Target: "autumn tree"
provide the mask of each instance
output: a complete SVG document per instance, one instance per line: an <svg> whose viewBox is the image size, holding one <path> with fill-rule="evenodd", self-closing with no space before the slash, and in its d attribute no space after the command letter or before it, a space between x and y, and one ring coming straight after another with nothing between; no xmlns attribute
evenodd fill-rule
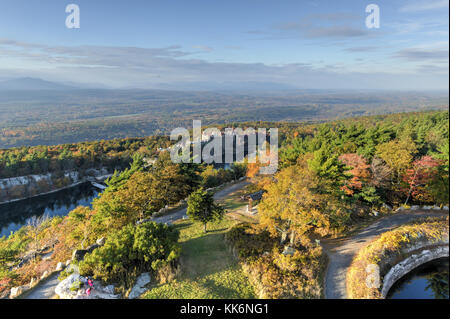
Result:
<svg viewBox="0 0 450 319"><path fill-rule="evenodd" d="M393 140L389 142L381 144L376 147L376 155L382 159L392 169L393 175L393 182L398 184L401 180L401 177L410 166L412 162L417 149L413 140L409 138L405 138L400 140Z"/></svg>
<svg viewBox="0 0 450 319"><path fill-rule="evenodd" d="M339 160L343 162L349 169L346 173L352 176L345 181L341 189L349 196L356 200L361 200L373 204L380 200L376 187L370 184L372 178L371 169L370 171L371 165L369 165L364 157L355 153L348 153L340 156Z"/></svg>
<svg viewBox="0 0 450 319"><path fill-rule="evenodd" d="M310 231L314 231L324 235L333 227L335 227L344 222L348 217L346 212L335 205L338 201L333 196L319 192L321 185L320 179L314 171L309 168L308 163L308 157L299 160L298 164L284 169L275 175L275 182L268 184L266 188L267 192L259 205L260 224L274 235L280 235L282 242L289 235L292 244L295 242L295 238L304 234Z"/></svg>
<svg viewBox="0 0 450 319"><path fill-rule="evenodd" d="M90 237L94 234L93 231L94 230L91 226L92 217L94 213L89 207L80 206L70 212L68 216L68 220L71 230L70 234L72 239L79 241L82 249L86 248L86 244Z"/></svg>
<svg viewBox="0 0 450 319"><path fill-rule="evenodd" d="M47 223L49 219L47 215L43 214L45 215L37 216L32 216L27 222L28 231L31 238L32 249L34 250L35 256L36 258L36 254L40 247L39 234L40 236L41 231L45 228Z"/></svg>
<svg viewBox="0 0 450 319"><path fill-rule="evenodd" d="M203 223L204 227L204 232L207 233L207 223L214 221L221 220L224 214L224 208L214 202L213 195L201 188L189 195L188 202L187 215L193 220Z"/></svg>
<svg viewBox="0 0 450 319"><path fill-rule="evenodd" d="M407 193L407 197L405 203L407 206L408 201L412 198L425 201L430 200L431 197L427 189L427 185L431 184L436 177L437 173L437 169L441 164L436 160L430 156L424 156L419 159L415 160L411 168L407 170L404 176L404 181L408 184Z"/></svg>
<svg viewBox="0 0 450 319"><path fill-rule="evenodd" d="M368 181L371 175L370 172L370 166L365 158L355 153L348 153L340 156L339 160L345 164L349 169L347 173L351 175L351 178L345 181L343 188L346 194L350 195L354 195L355 191L360 191L363 187Z"/></svg>

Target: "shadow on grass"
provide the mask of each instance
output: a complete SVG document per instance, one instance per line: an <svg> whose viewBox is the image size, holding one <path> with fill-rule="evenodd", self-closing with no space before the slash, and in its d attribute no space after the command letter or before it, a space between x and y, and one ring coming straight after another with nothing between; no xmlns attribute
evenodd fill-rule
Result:
<svg viewBox="0 0 450 319"><path fill-rule="evenodd" d="M193 224L193 222L186 222L182 223L174 223L173 225L177 230L182 231L180 230L185 229L191 227Z"/></svg>
<svg viewBox="0 0 450 319"><path fill-rule="evenodd" d="M223 229L221 230L212 230L203 236L187 240L183 244L183 256L184 267L186 277L193 279L198 276L206 276L214 273L223 271L232 266L235 265L235 261L224 242L224 238Z"/></svg>

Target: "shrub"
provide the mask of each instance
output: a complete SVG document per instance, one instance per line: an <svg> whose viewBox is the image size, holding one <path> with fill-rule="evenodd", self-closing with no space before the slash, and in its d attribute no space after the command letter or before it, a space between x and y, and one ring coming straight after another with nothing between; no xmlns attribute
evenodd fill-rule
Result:
<svg viewBox="0 0 450 319"><path fill-rule="evenodd" d="M298 238L294 254L291 256L282 254L283 247L279 243L278 238L270 236L269 232L257 228L248 224L242 224L234 227L227 233L226 238L238 255L244 270L247 274L259 297L275 299L284 298L321 298L322 294L322 289L321 284L326 262L326 258L320 246L315 245L305 236Z"/></svg>
<svg viewBox="0 0 450 319"><path fill-rule="evenodd" d="M113 282L118 283L126 287L130 287L133 283L136 276L142 272L156 270L162 261L168 263L175 264L177 258L179 257L180 249L177 243L179 235L178 231L171 226L150 222L139 225L137 227L132 224L127 225L120 230L110 235L103 246L95 250L90 254L86 255L85 259L80 264L80 274L89 275L107 282Z"/></svg>

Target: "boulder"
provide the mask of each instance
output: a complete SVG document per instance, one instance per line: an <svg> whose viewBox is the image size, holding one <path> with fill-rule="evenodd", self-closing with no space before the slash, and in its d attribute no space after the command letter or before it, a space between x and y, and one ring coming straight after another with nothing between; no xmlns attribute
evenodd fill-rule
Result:
<svg viewBox="0 0 450 319"><path fill-rule="evenodd" d="M59 296L60 299L73 299L77 296L78 292L79 289L75 289L78 284L84 282L84 278L83 278L78 274L74 273L69 276L63 280L57 285L55 289L55 293Z"/></svg>
<svg viewBox="0 0 450 319"><path fill-rule="evenodd" d="M449 210L449 206L444 206L443 205L442 210L444 210L448 211Z"/></svg>
<svg viewBox="0 0 450 319"><path fill-rule="evenodd" d="M77 273L73 273L65 279L59 283L55 289L55 293L62 299L119 299L120 295L114 294L114 286L110 285L105 287L101 285L100 281L94 281L94 288L89 296L86 293L85 287L84 283L86 279L85 277L81 276Z"/></svg>
<svg viewBox="0 0 450 319"><path fill-rule="evenodd" d="M135 299L142 295L142 294L148 289L144 287L151 281L150 273L143 273L137 278L136 282L128 296L129 299Z"/></svg>
<svg viewBox="0 0 450 319"><path fill-rule="evenodd" d="M412 206L411 206L410 210L419 210L420 208L420 206L416 205Z"/></svg>
<svg viewBox="0 0 450 319"><path fill-rule="evenodd" d="M72 256L72 260L79 261L83 260L84 257L87 252L85 251L87 250L77 249L73 251Z"/></svg>
<svg viewBox="0 0 450 319"><path fill-rule="evenodd" d="M60 262L58 262L55 270L58 271L59 271L63 270L65 266L64 263Z"/></svg>
<svg viewBox="0 0 450 319"><path fill-rule="evenodd" d="M78 249L74 250L72 256L72 260L81 261L83 260L85 255L92 252L94 250L99 247L101 246L97 243L90 246L86 249Z"/></svg>
<svg viewBox="0 0 450 319"><path fill-rule="evenodd" d="M29 286L30 288L35 286L38 282L38 279L36 278L32 278L29 284Z"/></svg>
<svg viewBox="0 0 450 319"><path fill-rule="evenodd" d="M391 211L393 208L389 205L385 203L383 203L382 206L382 208L387 209L385 210Z"/></svg>
<svg viewBox="0 0 450 319"><path fill-rule="evenodd" d="M371 215L377 217L379 214L379 212L375 210L372 210Z"/></svg>
<svg viewBox="0 0 450 319"><path fill-rule="evenodd" d="M114 285L109 285L105 287L104 286L103 290L105 293L110 294L114 294L115 290L115 289Z"/></svg>
<svg viewBox="0 0 450 319"><path fill-rule="evenodd" d="M10 296L11 299L15 298L21 295L24 291L23 287L21 286L17 287L14 287L11 289Z"/></svg>

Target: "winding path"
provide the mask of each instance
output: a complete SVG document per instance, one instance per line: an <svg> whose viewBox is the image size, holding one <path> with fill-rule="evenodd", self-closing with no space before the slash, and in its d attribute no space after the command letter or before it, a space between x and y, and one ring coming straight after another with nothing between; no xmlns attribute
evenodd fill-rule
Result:
<svg viewBox="0 0 450 319"><path fill-rule="evenodd" d="M342 238L331 240L322 241L322 246L329 257L329 261L325 281L325 299L346 299L346 276L347 270L351 263L354 257L361 248L379 235L385 232L416 219L427 217L444 216L448 215L448 212L432 211L420 211L407 211L384 217L369 226L350 238Z"/></svg>
<svg viewBox="0 0 450 319"><path fill-rule="evenodd" d="M60 272L56 272L47 278L42 281L34 288L28 292L24 294L21 298L26 299L50 299L55 296L55 289L59 282L58 277Z"/></svg>
<svg viewBox="0 0 450 319"><path fill-rule="evenodd" d="M244 187L250 183L248 181L244 180L224 188L218 191L214 195L214 200L220 200L225 198L232 193L236 192ZM167 215L155 218L152 220L158 223L167 223L169 224L177 220L187 217L187 208L182 208Z"/></svg>
<svg viewBox="0 0 450 319"><path fill-rule="evenodd" d="M21 297L21 298L26 299L51 299L55 294L55 289L59 282L57 278L58 278L59 272L53 274ZM236 191L241 189L250 183L245 180L229 186L219 191L214 194L214 199L219 200L224 198ZM186 207L175 211L167 215L152 219L154 221L160 223L171 223L186 216Z"/></svg>

